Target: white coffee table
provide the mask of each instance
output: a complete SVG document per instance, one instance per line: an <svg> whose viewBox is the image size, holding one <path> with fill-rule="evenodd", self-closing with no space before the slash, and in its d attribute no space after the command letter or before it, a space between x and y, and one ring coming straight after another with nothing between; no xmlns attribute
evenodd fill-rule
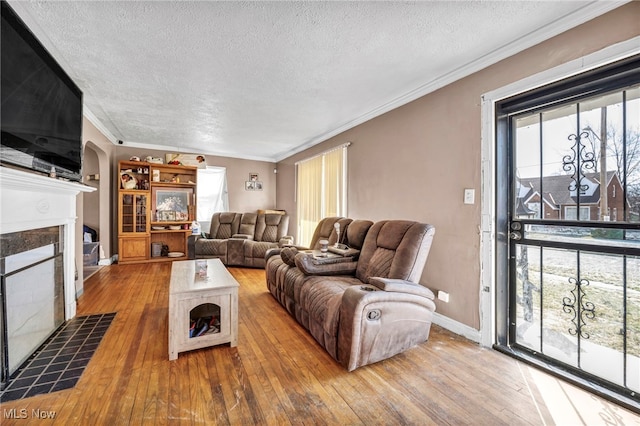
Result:
<svg viewBox="0 0 640 426"><path fill-rule="evenodd" d="M169 360L174 360L178 358L178 353L201 348L227 343L234 348L237 344L238 332L238 283L228 271L219 259L207 259L207 277L199 277L196 273L196 260L174 261L172 265L169 300ZM190 337L190 328L193 315L202 315L204 311L208 317L217 317L218 327L213 326L201 335Z"/></svg>

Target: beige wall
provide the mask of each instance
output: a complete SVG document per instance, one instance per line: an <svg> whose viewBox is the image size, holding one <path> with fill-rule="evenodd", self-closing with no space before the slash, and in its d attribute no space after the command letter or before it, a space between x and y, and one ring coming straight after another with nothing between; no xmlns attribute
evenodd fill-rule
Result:
<svg viewBox="0 0 640 426"><path fill-rule="evenodd" d="M480 329L480 254L481 126L481 95L487 92L633 37L640 34L640 2L633 2L474 74L332 138L319 145L279 162L277 178L277 205L292 213L291 235L295 235L294 162L348 141L353 142L348 152L349 217L375 220L388 219L408 219L432 223L436 228L435 239L421 282L434 290L443 290L450 293L450 303L437 302L437 312L476 330ZM463 188L476 189L476 203L472 206L463 204Z"/></svg>

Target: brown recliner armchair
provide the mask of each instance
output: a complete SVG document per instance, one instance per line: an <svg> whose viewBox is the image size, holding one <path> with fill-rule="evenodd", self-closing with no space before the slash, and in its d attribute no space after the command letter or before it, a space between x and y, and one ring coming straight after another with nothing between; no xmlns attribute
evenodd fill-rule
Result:
<svg viewBox="0 0 640 426"><path fill-rule="evenodd" d="M326 262L308 253L300 252L294 258L296 267L285 270L280 282L270 283L272 261L267 264L267 274L268 286L273 295L284 305L283 300L288 303L287 310L294 313L296 320L307 329L332 357L350 371L362 366L389 358L427 340L435 307L433 293L419 283L432 241L435 230L431 225L408 221L392 220L377 222L367 230L358 260L349 259L339 262ZM272 289L279 287L287 297L279 299ZM354 220L347 229L353 226Z"/></svg>

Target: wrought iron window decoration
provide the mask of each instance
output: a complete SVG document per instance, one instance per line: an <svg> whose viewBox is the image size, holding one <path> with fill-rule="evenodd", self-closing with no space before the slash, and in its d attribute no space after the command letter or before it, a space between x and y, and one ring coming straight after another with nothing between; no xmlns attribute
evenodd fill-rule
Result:
<svg viewBox="0 0 640 426"><path fill-rule="evenodd" d="M263 182L259 181L259 177L257 173L250 173L249 176L249 180L245 182L245 190L252 191L261 191L263 188Z"/></svg>
<svg viewBox="0 0 640 426"><path fill-rule="evenodd" d="M563 311L568 314L573 314L573 318L571 320L575 327L568 330L571 335L578 335L582 338L589 339L590 337L589 333L584 331L583 327L587 325L585 319L594 320L596 315L594 304L585 300L586 294L583 288L589 285L589 281L585 279L578 280L572 277L567 280L575 286L571 291L571 297L564 297L562 301L563 303Z"/></svg>
<svg viewBox="0 0 640 426"><path fill-rule="evenodd" d="M569 192L576 191L577 203L579 208L579 198L582 192L588 189L587 185L582 184L586 172L590 170L595 170L596 165L594 152L588 150L583 140L589 139L589 131L583 131L578 134L570 134L567 139L574 142L571 148L572 154L563 157L563 170L572 173L572 180L568 187ZM582 329L586 324L585 319L593 320L596 315L594 304L585 300L586 296L584 288L589 285L589 281L585 279L578 279L571 277L567 279L574 287L570 290L571 296L564 297L562 301L563 311L568 314L573 314L572 322L574 326L568 330L571 335L578 335L582 338L589 339L590 335ZM581 217L578 212L578 219Z"/></svg>
<svg viewBox="0 0 640 426"><path fill-rule="evenodd" d="M581 140L589 138L589 132L583 131L579 134L569 134L568 141L576 141L571 148L572 154L563 157L563 170L572 173L572 181L568 188L570 192L576 191L579 197L580 192L584 191L589 187L582 184L586 171L595 169L595 157L593 152L587 150L585 145Z"/></svg>

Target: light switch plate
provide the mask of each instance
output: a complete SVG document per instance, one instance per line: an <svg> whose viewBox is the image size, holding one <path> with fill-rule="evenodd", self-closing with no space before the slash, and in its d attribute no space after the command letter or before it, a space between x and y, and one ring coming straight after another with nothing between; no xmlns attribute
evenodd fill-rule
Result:
<svg viewBox="0 0 640 426"><path fill-rule="evenodd" d="M466 188L464 191L464 204L474 204L475 200L475 191L474 189Z"/></svg>

